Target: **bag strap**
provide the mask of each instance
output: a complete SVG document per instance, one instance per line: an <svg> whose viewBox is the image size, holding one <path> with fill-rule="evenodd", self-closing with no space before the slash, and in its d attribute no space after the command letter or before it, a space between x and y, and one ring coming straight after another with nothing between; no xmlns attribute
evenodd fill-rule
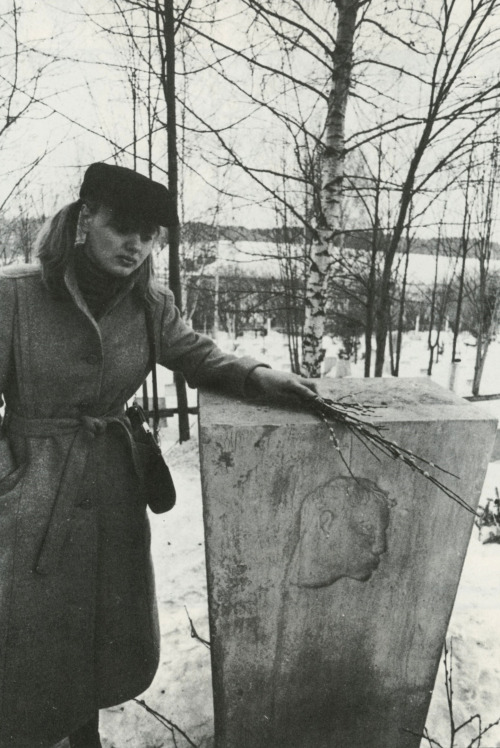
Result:
<svg viewBox="0 0 500 748"><path fill-rule="evenodd" d="M153 394L153 432L156 443L159 443L159 423L160 419L159 412L157 376L156 361L156 345L153 314L150 306L146 303L145 310L146 324L149 348L150 361L152 376Z"/></svg>

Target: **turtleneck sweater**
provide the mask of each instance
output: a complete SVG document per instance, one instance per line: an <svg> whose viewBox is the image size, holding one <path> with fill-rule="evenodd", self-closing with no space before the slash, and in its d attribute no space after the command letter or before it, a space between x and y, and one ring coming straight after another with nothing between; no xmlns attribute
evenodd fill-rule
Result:
<svg viewBox="0 0 500 748"><path fill-rule="evenodd" d="M109 305L115 297L125 286L130 285L130 277L123 278L109 273L100 267L86 252L83 245L77 245L74 257L74 266L77 283L81 294L94 318L99 319L104 313Z"/></svg>

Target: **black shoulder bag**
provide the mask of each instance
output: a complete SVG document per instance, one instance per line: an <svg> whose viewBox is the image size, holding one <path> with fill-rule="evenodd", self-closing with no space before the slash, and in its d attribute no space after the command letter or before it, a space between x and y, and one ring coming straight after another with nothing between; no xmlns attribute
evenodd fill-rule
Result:
<svg viewBox="0 0 500 748"><path fill-rule="evenodd" d="M156 363L156 347L153 317L150 307L146 305L145 312L153 385L153 432L149 427L145 413L136 401L126 410L126 414L130 421L138 458L143 487L149 508L155 513L160 514L172 509L176 501L176 491L169 469L164 459L157 440L159 428L159 414Z"/></svg>

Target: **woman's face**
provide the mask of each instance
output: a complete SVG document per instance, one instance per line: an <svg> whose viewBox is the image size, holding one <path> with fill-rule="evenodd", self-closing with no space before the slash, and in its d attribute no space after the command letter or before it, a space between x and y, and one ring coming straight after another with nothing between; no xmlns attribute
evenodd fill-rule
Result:
<svg viewBox="0 0 500 748"><path fill-rule="evenodd" d="M114 211L106 206L101 206L92 213L85 204L82 209L81 218L82 229L86 232L85 248L90 257L105 271L115 276L126 277L138 268L151 253L154 242L158 234L158 228L147 222L132 221L126 216L117 216Z"/></svg>

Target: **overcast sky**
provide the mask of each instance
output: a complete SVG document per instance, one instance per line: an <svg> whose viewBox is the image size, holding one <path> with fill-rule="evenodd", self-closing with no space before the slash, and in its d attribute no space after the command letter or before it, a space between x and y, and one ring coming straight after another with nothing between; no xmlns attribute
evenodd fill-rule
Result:
<svg viewBox="0 0 500 748"><path fill-rule="evenodd" d="M19 77L27 81L39 65L45 65L36 94L41 103L2 140L0 203L29 163L46 152L44 160L28 179L20 196L10 203L11 211L21 201L29 202L32 211L48 214L76 197L81 176L86 166L96 160L112 159L117 150L130 146L132 135L130 92L122 68L130 57L124 38L110 36L101 27L108 28L115 22L109 0L24 0L19 18L20 36L26 49L37 48L38 54L24 54ZM253 182L236 170L226 168L208 140L191 133L188 143L191 168L182 172L184 216L186 220L211 220L215 209L219 207L221 222L269 226L275 222L273 201L259 193ZM211 122L222 127L229 122L238 122L238 128L223 137L236 146L242 157L258 165L288 166L294 152L280 144L280 135L265 112L252 112L252 120L245 120L252 108L242 95L230 88L215 74L190 78L190 99ZM386 106L393 97L409 116L417 113L421 102L417 84L408 77L394 78L387 68L361 66L355 70L360 76L357 92L366 97L375 86L384 92ZM243 48L249 41L249 32L237 10L241 7L238 0L221 0L217 9L227 19L217 32L221 41ZM370 50L371 36L363 36L363 53L367 58L373 52L390 65L403 63L408 51L396 40L385 45L384 50ZM348 116L353 133L363 121L370 127L369 110L362 97L351 99ZM315 96L302 93L301 106L311 112L310 127L319 132L325 113L325 102L313 104ZM162 133L155 141L156 179L166 179L161 170L166 170L166 138ZM402 165L409 156L403 151L413 138L412 134L389 154L396 164ZM446 209L460 222L462 210L459 199L450 192ZM229 69L233 78L242 81L246 74L244 65L233 58ZM413 33L417 44L425 42L412 27L398 28L398 17L390 20L406 39ZM265 96L272 100L274 93L271 81L259 77L258 86L266 85ZM222 187L229 194L218 203L209 185ZM211 45L198 43L199 60L209 57ZM147 171L141 159L146 152L143 138L139 146L139 171ZM132 166L131 148L128 153L118 158L123 165ZM0 0L2 13L10 10L12 0ZM305 57L303 76L315 74ZM425 69L426 55L415 56L416 63ZM3 69L9 71L13 58L3 57ZM463 15L469 2L459 0L458 7ZM434 209L432 220L436 220L443 204ZM322 5L309 0L310 11ZM145 123L139 121L139 130L144 137ZM376 0L373 5L383 11L383 3ZM24 97L21 93L16 103L21 106ZM194 66L194 58L189 57L186 64ZM493 65L493 60L483 60L483 65ZM269 48L267 62L274 61ZM257 86L256 79L245 84ZM289 106L296 106L290 95ZM260 205L251 205L259 197ZM190 125L202 126L193 120Z"/></svg>

